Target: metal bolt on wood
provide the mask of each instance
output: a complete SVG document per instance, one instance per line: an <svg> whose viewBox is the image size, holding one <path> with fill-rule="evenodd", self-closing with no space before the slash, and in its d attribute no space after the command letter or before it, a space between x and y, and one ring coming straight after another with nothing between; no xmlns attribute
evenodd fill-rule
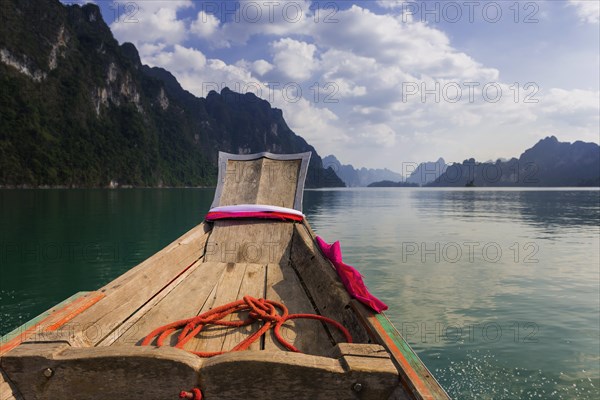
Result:
<svg viewBox="0 0 600 400"><path fill-rule="evenodd" d="M43 371L43 375L47 378L53 377L52 376L54 372L51 368L47 368Z"/></svg>
<svg viewBox="0 0 600 400"><path fill-rule="evenodd" d="M355 383L352 388L354 391L359 392L361 391L363 387L361 383Z"/></svg>

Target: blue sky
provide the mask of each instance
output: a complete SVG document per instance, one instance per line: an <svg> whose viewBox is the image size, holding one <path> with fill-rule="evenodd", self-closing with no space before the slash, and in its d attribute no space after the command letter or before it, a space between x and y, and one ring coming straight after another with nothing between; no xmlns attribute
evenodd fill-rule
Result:
<svg viewBox="0 0 600 400"><path fill-rule="evenodd" d="M212 89L225 86L242 91L253 91L282 110L290 127L313 144L322 156L333 153L343 162L366 167L387 167L401 172L405 163L434 160L441 156L450 162L472 157L482 160L516 156L545 136L555 135L562 141L580 140L598 142L600 133L600 49L600 0L562 1L407 1L401 0L365 1L246 0L242 1L97 1L118 42L134 42L144 63L170 69L186 90L203 97Z"/></svg>

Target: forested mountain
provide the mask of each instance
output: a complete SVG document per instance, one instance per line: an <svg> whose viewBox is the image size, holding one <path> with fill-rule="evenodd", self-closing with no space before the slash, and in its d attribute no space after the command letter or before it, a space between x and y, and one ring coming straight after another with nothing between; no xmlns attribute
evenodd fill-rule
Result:
<svg viewBox="0 0 600 400"><path fill-rule="evenodd" d="M253 95L235 93L225 87L220 93L212 92L205 98L198 98L182 89L176 79L167 71L142 65L136 48L130 43L118 44L95 4L63 6L58 0L0 0L0 186L31 186L103 187L115 182L121 185L146 186L194 186L215 184L218 150L234 153L251 153L263 151L278 153L313 152L306 183L308 187L345 186L331 169L324 169L316 150L288 127L281 111Z"/></svg>

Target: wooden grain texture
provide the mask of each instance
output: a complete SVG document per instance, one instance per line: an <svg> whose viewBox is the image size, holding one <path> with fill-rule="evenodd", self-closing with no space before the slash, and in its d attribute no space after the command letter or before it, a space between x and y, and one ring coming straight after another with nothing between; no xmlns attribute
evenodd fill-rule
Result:
<svg viewBox="0 0 600 400"><path fill-rule="evenodd" d="M106 297L72 320L69 324L71 329L80 329L88 343L93 346L99 343L108 336L140 308L169 285L174 280L195 263L204 254L204 246L208 236L208 228L201 224L170 245L119 278L99 290L106 295Z"/></svg>
<svg viewBox="0 0 600 400"><path fill-rule="evenodd" d="M256 202L258 204L266 204L290 208L294 208L294 203L297 187L298 175L301 163L301 159L293 160L273 160L265 158L262 165L262 172Z"/></svg>
<svg viewBox="0 0 600 400"><path fill-rule="evenodd" d="M5 373L0 367L0 400L24 400L20 393L17 389L15 385L11 382Z"/></svg>
<svg viewBox="0 0 600 400"><path fill-rule="evenodd" d="M202 359L181 350L171 348L127 347L72 348L66 343L50 343L48 344L23 344L3 358L1 364L8 376L27 400L50 399L102 400L111 399L139 398L160 400L169 399L176 399L181 390L187 390L198 385L198 372L202 365ZM43 372L48 368L53 372L48 378Z"/></svg>
<svg viewBox="0 0 600 400"><path fill-rule="evenodd" d="M81 297L89 296L89 292L85 291L81 291L73 295L54 306L48 310L44 312L8 333L0 337L0 347L16 337L22 335L26 331L35 326L39 326L42 321L45 320L52 315L63 310L67 306L75 301Z"/></svg>
<svg viewBox="0 0 600 400"><path fill-rule="evenodd" d="M256 204L257 197L262 168L262 158L254 160L248 161L228 160L225 166L221 165L220 168L225 167L224 179L219 206L242 204Z"/></svg>
<svg viewBox="0 0 600 400"><path fill-rule="evenodd" d="M223 220L216 221L206 247L205 260L217 262L258 263L262 264L288 262L293 228L293 223L280 221L266 220Z"/></svg>
<svg viewBox="0 0 600 400"><path fill-rule="evenodd" d="M302 313L317 314L298 278L293 268L288 264L268 264L267 271L266 298L270 300L281 302L288 307L290 313ZM285 323L281 332L283 337L302 352L308 354L325 356L331 351L333 343L322 323L314 320L296 319ZM265 336L265 351L286 350L276 339L271 329Z"/></svg>
<svg viewBox="0 0 600 400"><path fill-rule="evenodd" d="M144 337L155 329L168 323L196 316L208 300L212 290L221 277L226 267L226 263L215 263L198 261L191 273L175 285L165 296L160 298L156 303L152 302L140 309L131 319L133 323L126 327L113 345L128 345L139 344ZM172 341L177 336L171 336Z"/></svg>
<svg viewBox="0 0 600 400"><path fill-rule="evenodd" d="M243 278L237 295L236 300L242 299L246 295L256 298L263 298L265 293L265 284L267 267L263 264L246 264ZM220 351L228 351L258 330L263 325L258 321L250 325L244 327L234 328L230 328L226 330L226 334ZM245 320L248 316L248 312L236 313L230 315L228 320ZM261 346L262 338L251 344L248 350L261 350Z"/></svg>
<svg viewBox="0 0 600 400"><path fill-rule="evenodd" d="M246 270L246 264L242 263L228 263L223 273L215 286L213 287L208 299L198 313L199 314L203 313L213 308L238 300L239 293ZM184 348L187 350L203 352L217 352L221 351L228 328L220 326L209 326L199 333L196 338L189 341Z"/></svg>
<svg viewBox="0 0 600 400"><path fill-rule="evenodd" d="M80 292L47 311L20 327L5 335L0 343L0 356L10 351L25 341L34 341L46 331L54 331L60 328L66 327L71 320L95 304L103 298L104 294L100 292ZM80 336L80 333L75 333L70 330L69 334L75 336Z"/></svg>
<svg viewBox="0 0 600 400"><path fill-rule="evenodd" d="M262 351L258 352L243 352L229 353L206 360L200 372L201 387L207 399L216 400L251 399L278 400L320 399L353 400L357 399L370 400L387 399L396 386L398 378L395 368L374 371L352 370L344 360L308 355L299 353ZM356 383L360 383L362 389L358 392L352 389Z"/></svg>
<svg viewBox="0 0 600 400"><path fill-rule="evenodd" d="M349 304L351 299L330 262L322 255L314 239L314 234L306 222L295 224L291 254L291 262L312 300L321 314L334 319L343 324L350 332L355 343L368 343L370 338ZM337 342L345 341L342 335L336 330L329 329L331 334Z"/></svg>
<svg viewBox="0 0 600 400"><path fill-rule="evenodd" d="M297 188L298 176L300 170L301 160L273 160L264 158L248 161L227 160L222 191L219 205L254 204L265 204L293 208Z"/></svg>

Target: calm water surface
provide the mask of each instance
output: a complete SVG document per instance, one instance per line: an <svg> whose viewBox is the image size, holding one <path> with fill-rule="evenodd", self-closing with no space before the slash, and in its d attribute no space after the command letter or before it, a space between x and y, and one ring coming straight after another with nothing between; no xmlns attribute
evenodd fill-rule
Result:
<svg viewBox="0 0 600 400"><path fill-rule="evenodd" d="M391 188L306 191L304 209L314 230L327 241L341 240L345 261L361 270L370 289L390 305L388 315L450 394L461 399L597 399L600 393L600 192L581 190L443 190ZM0 335L7 332L78 291L98 288L149 256L201 221L212 200L213 189L133 189L129 190L46 190L0 191Z"/></svg>

